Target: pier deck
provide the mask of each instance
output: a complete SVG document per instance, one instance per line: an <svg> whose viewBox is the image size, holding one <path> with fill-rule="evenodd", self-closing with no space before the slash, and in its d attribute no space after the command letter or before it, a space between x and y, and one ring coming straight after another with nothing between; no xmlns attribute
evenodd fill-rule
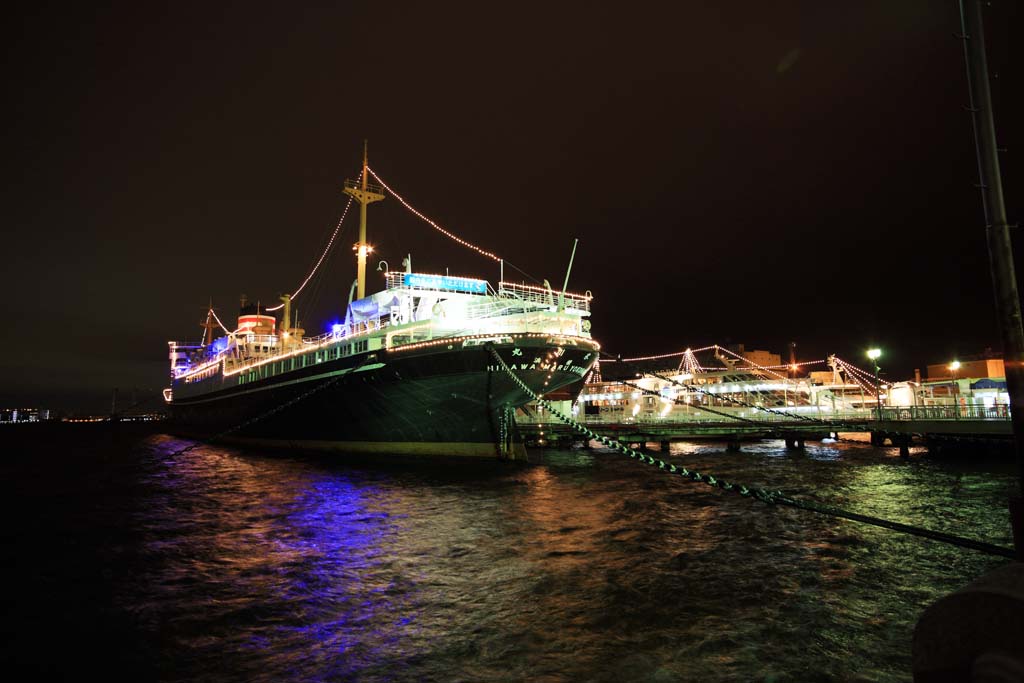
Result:
<svg viewBox="0 0 1024 683"><path fill-rule="evenodd" d="M779 438L796 441L819 440L841 432L870 432L874 444L881 445L888 439L893 445L908 446L915 440L924 442L954 439L992 441L1009 441L1013 435L1008 411L1004 409L957 408L951 405L901 408L886 407L856 413L799 419L786 416L764 413L758 416L736 415L736 419L681 419L676 415L666 418L628 418L618 421L596 419L592 416L576 416L580 422L596 432L626 443L661 443L699 439L713 439L734 441ZM517 427L526 444L538 446L563 444L583 440L576 431L550 414L528 416L520 414L517 418Z"/></svg>

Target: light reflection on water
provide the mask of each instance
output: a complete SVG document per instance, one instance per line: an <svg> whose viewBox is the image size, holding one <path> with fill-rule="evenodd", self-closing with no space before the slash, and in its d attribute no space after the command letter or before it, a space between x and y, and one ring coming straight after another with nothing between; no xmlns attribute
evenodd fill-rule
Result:
<svg viewBox="0 0 1024 683"><path fill-rule="evenodd" d="M117 605L135 614L146 639L158 647L162 677L174 680L694 680L845 678L904 680L909 676L910 636L916 619L927 604L1001 563L999 559L850 522L762 504L674 478L607 451L537 451L538 465L368 465L204 446L179 456L170 455L185 442L155 436L139 450L140 490L128 520L143 540L129 579L117 586ZM719 443L673 444L671 459L737 482L780 489L867 513L1009 545L1004 498L1013 474L1002 465L951 465L920 458L902 462L893 451L841 443L809 444L805 452L788 452L780 442L764 442L727 454Z"/></svg>

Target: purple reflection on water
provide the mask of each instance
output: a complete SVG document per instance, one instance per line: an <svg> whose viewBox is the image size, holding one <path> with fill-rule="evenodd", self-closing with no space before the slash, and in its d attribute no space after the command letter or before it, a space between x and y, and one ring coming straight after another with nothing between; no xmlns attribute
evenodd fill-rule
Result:
<svg viewBox="0 0 1024 683"><path fill-rule="evenodd" d="M183 637L199 671L213 659L232 653L259 652L260 674L276 671L287 676L351 675L369 668L389 666L411 652L403 644L416 621L415 584L394 546L404 517L393 518L389 510L401 494L384 490L372 476L350 470L336 471L310 463L278 458L240 457L229 449L206 445L173 457L183 442L168 440L157 445L159 464L149 478L158 490L142 521L154 533L148 546L156 576L149 583L151 600L173 613L172 619L187 626Z"/></svg>

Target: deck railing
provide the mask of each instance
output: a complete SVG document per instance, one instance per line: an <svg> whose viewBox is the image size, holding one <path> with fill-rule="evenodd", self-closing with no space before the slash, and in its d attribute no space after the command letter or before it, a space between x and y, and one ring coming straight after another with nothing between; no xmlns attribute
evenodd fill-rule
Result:
<svg viewBox="0 0 1024 683"><path fill-rule="evenodd" d="M498 295L538 304L550 306L557 306L562 296L561 292L550 289L518 284L503 281L499 283ZM590 296L566 292L564 296L565 307L588 312L590 311Z"/></svg>

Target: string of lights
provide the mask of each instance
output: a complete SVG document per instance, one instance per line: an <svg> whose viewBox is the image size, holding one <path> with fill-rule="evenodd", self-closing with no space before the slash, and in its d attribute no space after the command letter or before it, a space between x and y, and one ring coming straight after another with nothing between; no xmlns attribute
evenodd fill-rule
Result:
<svg viewBox="0 0 1024 683"><path fill-rule="evenodd" d="M875 379L872 374L837 357L836 361L852 374L859 376L871 385L875 385Z"/></svg>
<svg viewBox="0 0 1024 683"><path fill-rule="evenodd" d="M799 362L797 363L790 363L777 365L761 366L766 369L790 369L796 367L800 367L827 363L825 359L820 360Z"/></svg>
<svg viewBox="0 0 1024 683"><path fill-rule="evenodd" d="M367 167L367 170L380 185L399 201L405 208L425 222L449 238L463 246L473 250L480 254L497 262L503 261L500 257L469 242L460 238L442 227L416 209L401 196L394 191L372 168Z"/></svg>
<svg viewBox="0 0 1024 683"><path fill-rule="evenodd" d="M876 390L873 377L862 370L844 361L836 356L835 361L837 365L841 370L845 371L848 379L852 379L855 384L859 385L862 389L868 393L874 393Z"/></svg>
<svg viewBox="0 0 1024 683"><path fill-rule="evenodd" d="M748 364L751 367L767 371L769 374L781 379L787 379L784 375L757 364L743 356L724 347L716 346L716 351L723 351L734 357L738 360Z"/></svg>
<svg viewBox="0 0 1024 683"><path fill-rule="evenodd" d="M219 318L215 312L211 307L209 312L217 323L226 334L230 335L232 332L228 330Z"/></svg>
<svg viewBox="0 0 1024 683"><path fill-rule="evenodd" d="M752 367L766 371L781 378L781 374L771 371L816 365L827 363L825 359L799 362L794 364L764 365L759 365L740 355L726 348L716 344L694 349L688 349L677 352L629 358L604 358L603 362L632 362L658 360L682 356L680 369L690 372L706 370L696 359L695 354L712 350L725 352Z"/></svg>
<svg viewBox="0 0 1024 683"><path fill-rule="evenodd" d="M704 371L691 348L684 352L679 364L678 371L693 375Z"/></svg>
<svg viewBox="0 0 1024 683"><path fill-rule="evenodd" d="M716 348L716 344L696 349L687 349L682 351L657 355L628 358L604 358L602 362L632 362L652 360L657 360L681 356L687 353L696 353L709 350Z"/></svg>
<svg viewBox="0 0 1024 683"><path fill-rule="evenodd" d="M290 295L293 301L311 280L330 251L339 233L341 227L353 202L353 198L350 196L343 212L324 250L306 278L295 291ZM282 303L275 306L264 309L269 312L277 311L285 305ZM358 179L361 180L362 176L361 171Z"/></svg>
<svg viewBox="0 0 1024 683"><path fill-rule="evenodd" d="M870 384L866 383L855 375L851 373L847 372L847 378L859 387L864 392L869 395L874 395L875 391L874 387Z"/></svg>

